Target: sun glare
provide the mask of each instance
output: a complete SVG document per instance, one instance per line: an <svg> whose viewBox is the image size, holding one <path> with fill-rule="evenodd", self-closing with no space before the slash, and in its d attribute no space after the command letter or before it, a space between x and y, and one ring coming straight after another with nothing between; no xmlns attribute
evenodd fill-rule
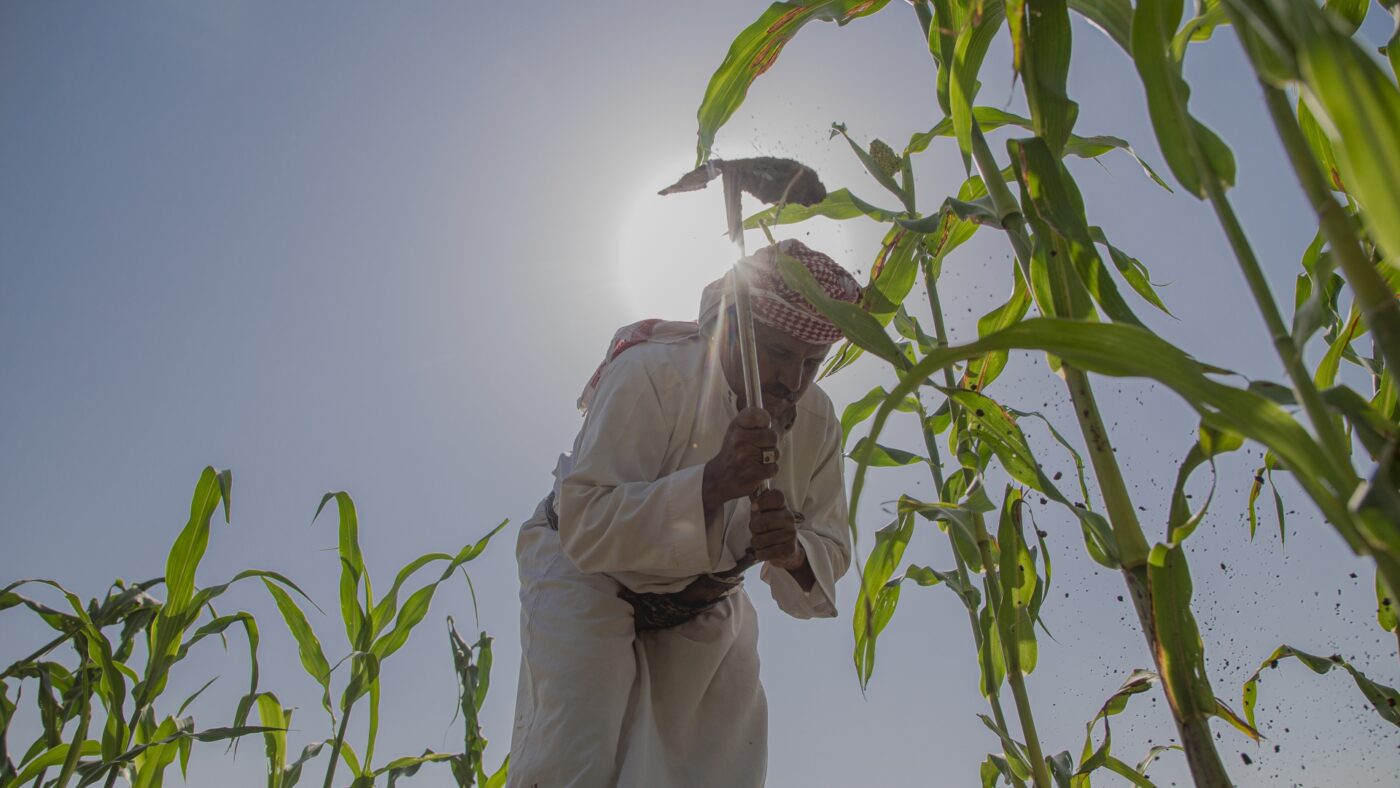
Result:
<svg viewBox="0 0 1400 788"><path fill-rule="evenodd" d="M702 288L724 274L738 257L737 246L726 238L723 196L718 179L702 191L661 196L656 193L689 169L688 162L678 161L655 170L637 186L623 216L618 249L618 276L629 320L653 317L676 320L693 320L696 316ZM849 269L860 267L850 260L841 223L818 219L803 223L772 228L775 239L796 238L828 254ZM746 231L746 242L750 253L767 243L761 230ZM744 216L750 216L765 207L757 199L744 195Z"/></svg>

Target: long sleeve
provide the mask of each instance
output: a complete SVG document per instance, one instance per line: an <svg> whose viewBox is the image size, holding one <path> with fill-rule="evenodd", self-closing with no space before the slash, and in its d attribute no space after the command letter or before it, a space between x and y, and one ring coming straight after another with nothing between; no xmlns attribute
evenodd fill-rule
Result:
<svg viewBox="0 0 1400 788"><path fill-rule="evenodd" d="M769 585L774 600L783 611L797 618L836 617L835 583L849 568L851 551L840 447L840 427L829 401L825 401L825 415L820 446L806 497L800 509L805 519L798 527L798 535L816 580L810 591L804 591L789 572L764 564L761 577Z"/></svg>
<svg viewBox="0 0 1400 788"><path fill-rule="evenodd" d="M704 465L697 464L662 475L677 416L666 412L667 398L659 392L645 362L646 353L640 348L617 358L602 378L575 446L571 469L561 478L558 497L559 533L564 553L582 572L637 572L662 577L682 578L713 571L722 548L722 526L706 527L701 493Z"/></svg>

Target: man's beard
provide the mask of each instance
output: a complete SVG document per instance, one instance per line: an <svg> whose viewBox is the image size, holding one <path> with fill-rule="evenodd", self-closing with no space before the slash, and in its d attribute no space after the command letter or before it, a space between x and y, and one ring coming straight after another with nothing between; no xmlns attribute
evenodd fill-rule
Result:
<svg viewBox="0 0 1400 788"><path fill-rule="evenodd" d="M781 432L787 432L793 427L797 414L796 399L791 391L783 387L776 387L770 386L763 389L763 397L765 406L778 405L780 407L769 409L776 429Z"/></svg>
<svg viewBox="0 0 1400 788"><path fill-rule="evenodd" d="M781 434L791 430L795 423L797 415L797 401L789 390L785 388L777 388L769 386L762 389L762 397L764 405L764 409L768 411L772 420L773 428ZM737 392L736 400L738 409L742 410L748 406L747 400L742 392Z"/></svg>

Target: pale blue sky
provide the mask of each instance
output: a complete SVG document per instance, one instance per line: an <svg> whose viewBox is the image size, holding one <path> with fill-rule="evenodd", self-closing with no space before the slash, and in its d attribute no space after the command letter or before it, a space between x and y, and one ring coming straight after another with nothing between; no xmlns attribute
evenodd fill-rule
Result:
<svg viewBox="0 0 1400 788"><path fill-rule="evenodd" d="M0 3L0 579L50 576L91 597L112 580L158 576L202 465L233 468L233 526L216 528L199 580L213 584L249 566L288 572L330 610L336 597L333 523L308 524L323 491L344 488L357 499L367 559L381 586L402 563L428 550L454 550L506 517L521 522L546 490L555 455L570 445L580 420L572 404L615 327L646 316L690 318L701 285L729 264L718 194L653 196L692 162L696 107L711 71L763 3L36 3ZM881 643L875 680L863 699L850 666L852 578L845 580L837 621L792 622L757 592L772 734L770 785L972 785L984 753L1001 748L974 716L983 711L965 615L946 589L909 589ZM1217 692L1238 705L1239 684L1278 643L1348 656L1378 681L1397 682L1394 639L1374 627L1370 567L1352 558L1301 497L1291 493L1288 548L1280 547L1271 511L1251 544L1242 509L1257 451L1223 461L1215 511L1191 542L1198 608ZM896 145L937 121L930 68L910 9L894 2L873 19L805 29L718 138L719 156L794 155L870 201L890 203L827 130L833 120ZM1282 376L1219 230L1206 206L1152 185L1123 153L1074 165L1092 219L1149 266L1177 321L1134 307L1168 338L1203 359L1261 378ZM1079 751L1085 723L1132 669L1151 664L1116 576L1089 563L1072 520L1053 508L1036 509L1057 563L1039 669L1028 679L1047 749ZM1396 733L1367 709L1348 680L1287 664L1263 684L1260 719L1270 740L1260 748L1219 724L1222 751L1240 785L1385 785L1400 769ZM1190 54L1194 109L1232 143L1241 168L1236 204L1284 304L1313 226L1229 31ZM473 630L465 586L448 584L412 642L386 666L381 759L460 745L447 731L456 694L441 620ZM1159 538L1176 462L1188 449L1196 423L1178 401L1141 383L1100 381L1099 393L1148 529ZM1070 94L1082 104L1078 132L1123 135L1164 174L1132 63L1101 33L1077 21ZM471 566L483 627L497 637L497 664L485 721L493 764L507 751L518 654L512 529ZM265 686L299 707L296 746L327 734L315 692L267 598L251 585L225 602L260 615ZM943 294L955 341L973 336L975 318L1005 295L1009 247L986 232L949 262ZM242 654L207 644L206 660L186 662L179 689L226 674L192 710L201 726L222 725L244 680ZM1163 700L1155 692L1114 723L1115 752L1130 763L1173 734ZM1042 358L1028 358L991 393L1072 427ZM866 273L879 233L864 220L791 231ZM248 785L262 770L259 743L228 769L220 747L196 748L192 785ZM928 212L963 179L955 148L945 140L919 161L920 208ZM877 503L930 487L918 474L881 473L860 512L864 541L884 520ZM1004 38L990 53L982 102L1003 107L1012 92ZM840 407L889 376L864 363L825 385ZM12 659L43 634L10 610L0 620L0 662ZM946 569L947 543L929 528L905 557ZM312 617L333 660L345 652L336 617ZM1166 785L1186 774L1175 753L1151 773ZM910 424L897 424L887 442L916 447ZM1042 439L1042 462L1067 471L1065 458ZM1366 33L1379 40L1390 25L1374 7ZM416 784L443 784L446 774L423 771Z"/></svg>

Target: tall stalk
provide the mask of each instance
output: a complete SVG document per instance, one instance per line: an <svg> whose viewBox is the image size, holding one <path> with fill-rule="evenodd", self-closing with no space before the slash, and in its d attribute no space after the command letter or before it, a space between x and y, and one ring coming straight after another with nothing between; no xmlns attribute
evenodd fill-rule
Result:
<svg viewBox="0 0 1400 788"><path fill-rule="evenodd" d="M1148 548L1096 403L1087 375L1064 363L1062 372L1104 501L1106 512L1119 548L1121 568L1145 638L1160 672L1164 673L1165 654L1161 651L1156 633L1146 567ZM972 141L974 160L1023 270L1029 272L1032 248L1024 217L1004 180L977 121L972 119ZM1230 786L1230 781L1210 735L1208 717L1185 715L1173 707L1173 716L1197 786Z"/></svg>
<svg viewBox="0 0 1400 788"><path fill-rule="evenodd" d="M333 788L333 779L341 754L351 710L353 705L344 708L330 754L330 760L322 788Z"/></svg>
<svg viewBox="0 0 1400 788"><path fill-rule="evenodd" d="M1351 289L1362 316L1375 337L1377 348L1384 358L1393 381L1400 385L1400 306L1385 281L1365 254L1353 224L1332 194L1305 138L1285 92L1261 79L1260 83L1268 110L1310 205L1314 209L1341 272Z"/></svg>
<svg viewBox="0 0 1400 788"><path fill-rule="evenodd" d="M974 643L980 658L982 674L987 677L987 696L997 725L1003 730L1008 730L1000 699L1000 687L990 679L994 674L991 664L992 656L990 649L985 648L976 612L968 605L968 612ZM937 288L937 281L931 266L926 260L924 266L925 283L934 324L936 346L944 349L949 345ZM935 488L941 495L945 485L937 445L937 437L930 427L921 406L920 419ZM1034 752L1040 752L1040 746L1033 722L1028 728L1024 723L1030 714L1029 700L1023 693L1016 695L1013 687L1013 695L1018 705L1018 714L1024 702L1023 729L1028 745L1034 740ZM965 588L970 588L970 577L950 531L949 540L958 578ZM943 373L946 387L952 389L956 385L950 368L945 367ZM958 423L958 405L950 398L948 402L953 423ZM976 537L980 538L986 535L985 526L978 516ZM994 564L988 563L984 556L983 561L984 570L989 576L996 571ZM1009 776L1017 788L1024 786L1024 781L1013 773ZM1039 786L1040 772L1033 772ZM1003 644L1018 642L1003 638ZM1038 762L1043 766L1043 759L1037 756Z"/></svg>
<svg viewBox="0 0 1400 788"><path fill-rule="evenodd" d="M975 535L977 547L985 569L984 580L990 608L994 611L993 618L997 626L1005 662L1007 682L1011 687L1028 752L1033 779L1037 788L1052 788L1052 784L1036 728L1020 664L1019 645L1016 620L1008 621L1000 614L1003 591L998 573L993 568L996 564L990 549L990 537L981 518L977 516Z"/></svg>
<svg viewBox="0 0 1400 788"><path fill-rule="evenodd" d="M1104 500L1106 512L1118 546L1122 571L1147 644L1161 674L1165 655L1160 650L1152 611L1151 594L1147 579L1148 544L1140 526L1087 376L1064 363L1061 368ZM977 120L974 116L971 120L971 146L974 161L1001 225L1010 240L1018 264L1029 283L1032 246L1024 215L1004 179ZM1189 718L1173 706L1173 715L1193 777L1198 786L1230 786L1230 781L1211 737L1207 718ZM915 10L927 41L932 33L932 17L927 2L915 2Z"/></svg>

